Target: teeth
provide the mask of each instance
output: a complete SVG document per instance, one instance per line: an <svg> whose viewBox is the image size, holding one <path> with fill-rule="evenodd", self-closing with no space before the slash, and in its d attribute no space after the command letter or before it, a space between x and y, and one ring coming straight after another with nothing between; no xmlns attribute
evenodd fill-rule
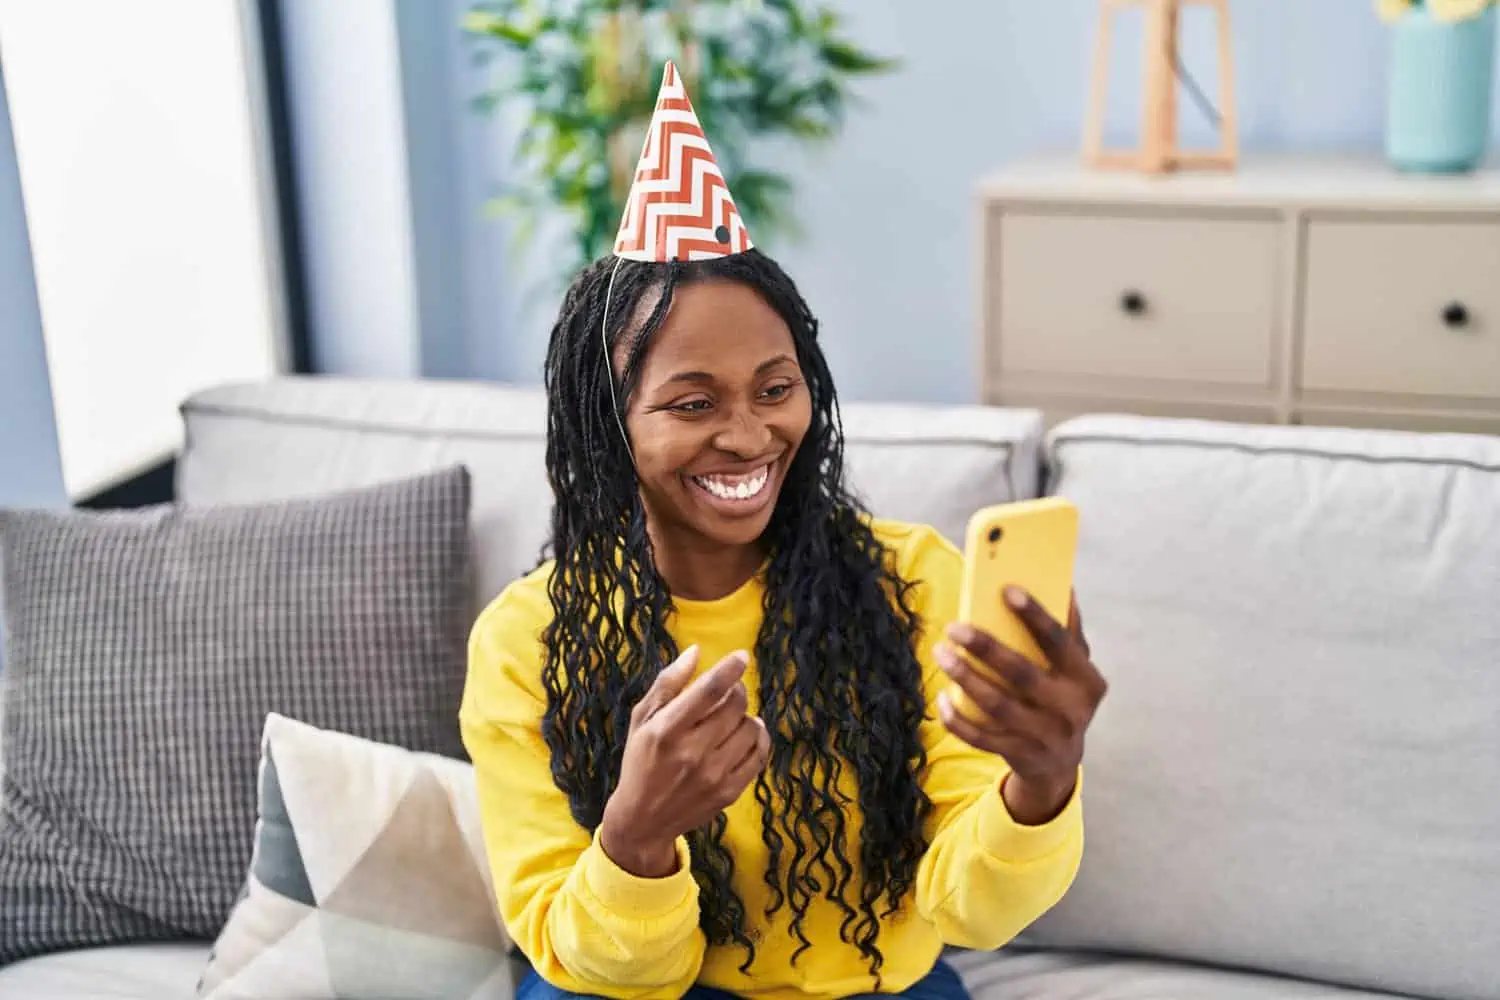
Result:
<svg viewBox="0 0 1500 1000"><path fill-rule="evenodd" d="M695 477L695 481L707 490L722 499L743 500L756 496L765 486L769 477L769 467L765 467L747 477Z"/></svg>

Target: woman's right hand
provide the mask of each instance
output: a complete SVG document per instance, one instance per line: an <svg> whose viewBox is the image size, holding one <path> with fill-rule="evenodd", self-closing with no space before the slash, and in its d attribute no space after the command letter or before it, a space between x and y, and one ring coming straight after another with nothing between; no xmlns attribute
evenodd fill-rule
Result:
<svg viewBox="0 0 1500 1000"><path fill-rule="evenodd" d="M769 737L761 719L747 715L747 692L742 679L748 663L745 653L732 653L695 681L699 650L694 645L663 670L632 713L619 784L606 805L600 831L601 847L616 865L641 878L660 878L673 874L677 867L676 838L704 825L735 802L764 767L769 751Z"/></svg>

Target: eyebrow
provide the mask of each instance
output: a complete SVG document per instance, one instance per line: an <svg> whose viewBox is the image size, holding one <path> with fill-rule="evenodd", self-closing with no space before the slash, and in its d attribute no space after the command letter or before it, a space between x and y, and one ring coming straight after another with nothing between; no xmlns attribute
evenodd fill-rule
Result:
<svg viewBox="0 0 1500 1000"><path fill-rule="evenodd" d="M699 383L711 383L716 380L711 374L701 371L686 371L673 374L666 380L667 384L680 382ZM791 363L795 360L790 355L780 354L760 364L754 372L757 377L782 364Z"/></svg>

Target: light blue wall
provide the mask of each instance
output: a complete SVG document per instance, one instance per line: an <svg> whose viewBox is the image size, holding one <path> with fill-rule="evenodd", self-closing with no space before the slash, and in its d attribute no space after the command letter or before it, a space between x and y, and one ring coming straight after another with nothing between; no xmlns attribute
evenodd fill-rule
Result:
<svg viewBox="0 0 1500 1000"><path fill-rule="evenodd" d="M467 41L459 29L467 0L280 0L282 32L286 55L294 159L316 371L386 377L491 375L507 368L506 338L491 335L504 321L500 234L482 221L483 206L495 178L488 149L490 125L467 110L480 85Z"/></svg>
<svg viewBox="0 0 1500 1000"><path fill-rule="evenodd" d="M466 111L463 99L455 90L460 53L456 17L444 16L445 4L424 0L397 0L395 7L407 141L407 167L417 294L421 372L430 376L461 376L469 371L464 324L465 310L462 240L455 238L464 227L464 204L459 185L459 155L457 135Z"/></svg>
<svg viewBox="0 0 1500 1000"><path fill-rule="evenodd" d="M3 79L0 73L0 506L62 507L67 501L61 468L40 315L37 302L28 236Z"/></svg>
<svg viewBox="0 0 1500 1000"><path fill-rule="evenodd" d="M906 70L865 88L872 109L853 118L840 144L799 172L799 202L815 238L781 254L827 327L831 359L846 397L943 401L976 398L978 381L974 368L977 289L975 183L984 173L1037 149L1078 150L1086 101L1098 4L1095 0L1002 0L911 5L895 0L845 0L843 5L859 38L906 61ZM1231 4L1242 143L1249 148L1379 148L1382 131L1385 34L1369 0L1255 0ZM1133 128L1139 112L1140 36L1137 18L1118 40L1112 126ZM1183 62L1205 88L1216 80L1216 49L1205 10L1193 10L1185 26ZM1181 103L1186 141L1208 141L1193 103Z"/></svg>
<svg viewBox="0 0 1500 1000"><path fill-rule="evenodd" d="M845 398L890 398L939 401L973 399L977 391L973 364L976 290L974 186L982 174L1036 149L1075 150L1079 144L1098 0L838 0L857 39L872 48L904 59L899 74L861 85L867 106L855 114L837 145L813 156L794 151L787 158L799 189L798 210L810 237L803 244L767 247L789 268L823 322L831 358ZM1253 0L1232 4L1242 143L1253 149L1380 149L1384 108L1386 35L1370 0ZM500 227L480 217L480 190L470 187L459 235L466 274L492 276L499 259L507 289L481 300L472 290L466 317L470 371L488 377L536 382L555 298L526 312L510 269L530 262L505 259ZM508 137L501 127L468 114L451 140L466 173L504 176ZM1126 25L1115 64L1122 100L1111 106L1113 124L1133 127L1138 107L1126 88L1139 77L1139 34ZM1207 18L1193 10L1186 25L1184 60L1201 83L1213 82L1215 52ZM1184 100L1185 138L1200 141L1209 134L1194 125L1195 106Z"/></svg>
<svg viewBox="0 0 1500 1000"><path fill-rule="evenodd" d="M290 97L290 115L315 368L353 375L400 377L420 374L419 312L399 42L393 0L285 0L280 4Z"/></svg>
<svg viewBox="0 0 1500 1000"><path fill-rule="evenodd" d="M324 370L371 374L425 374L537 383L559 291L538 281L552 271L544 249L517 252L505 224L486 216L485 202L511 170L515 114L485 118L468 107L487 79L459 25L468 0L283 0L290 43L298 162L309 247L316 356ZM976 184L985 173L1030 152L1079 149L1098 0L837 0L859 42L904 61L898 74L862 83L864 101L835 145L817 151L767 146L766 159L793 177L805 242L761 245L789 268L823 322L828 352L846 398L949 401L975 398ZM1377 155L1382 141L1387 37L1370 0L1259 0L1232 4L1241 140L1245 150L1367 150ZM1115 139L1133 133L1137 121L1141 41L1137 22L1127 20L1117 46L1111 124ZM1183 59L1202 84L1214 83L1216 47L1208 12L1194 8L1186 18ZM1211 134L1190 101L1182 101L1185 140L1206 143Z"/></svg>

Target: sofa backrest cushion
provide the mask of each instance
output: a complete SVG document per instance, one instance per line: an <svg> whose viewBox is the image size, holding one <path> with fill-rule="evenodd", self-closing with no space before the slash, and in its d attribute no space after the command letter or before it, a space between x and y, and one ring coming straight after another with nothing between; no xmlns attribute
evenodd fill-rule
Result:
<svg viewBox="0 0 1500 1000"><path fill-rule="evenodd" d="M552 498L545 476L545 401L541 390L462 381L289 377L259 383L222 386L193 395L182 407L187 441L178 466L177 490L180 501L194 505L246 502L311 494L376 483L461 461L471 471L474 490L472 516L478 567L477 602L483 604L517 576L535 566L547 535ZM977 506L1037 495L1042 424L1036 411L985 407L855 403L843 406L849 480L879 516L930 523L957 541L969 514Z"/></svg>
<svg viewBox="0 0 1500 1000"><path fill-rule="evenodd" d="M1500 439L1337 429L1267 428L1101 416L1066 422L1050 434L1051 488L1081 507L1080 605L1094 654L1113 686L1090 734L1084 782L1089 843L1078 879L1064 900L1025 935L1035 945L1141 953L1261 969L1350 985L1455 1000L1491 998L1500 979L1500 464Z"/></svg>

